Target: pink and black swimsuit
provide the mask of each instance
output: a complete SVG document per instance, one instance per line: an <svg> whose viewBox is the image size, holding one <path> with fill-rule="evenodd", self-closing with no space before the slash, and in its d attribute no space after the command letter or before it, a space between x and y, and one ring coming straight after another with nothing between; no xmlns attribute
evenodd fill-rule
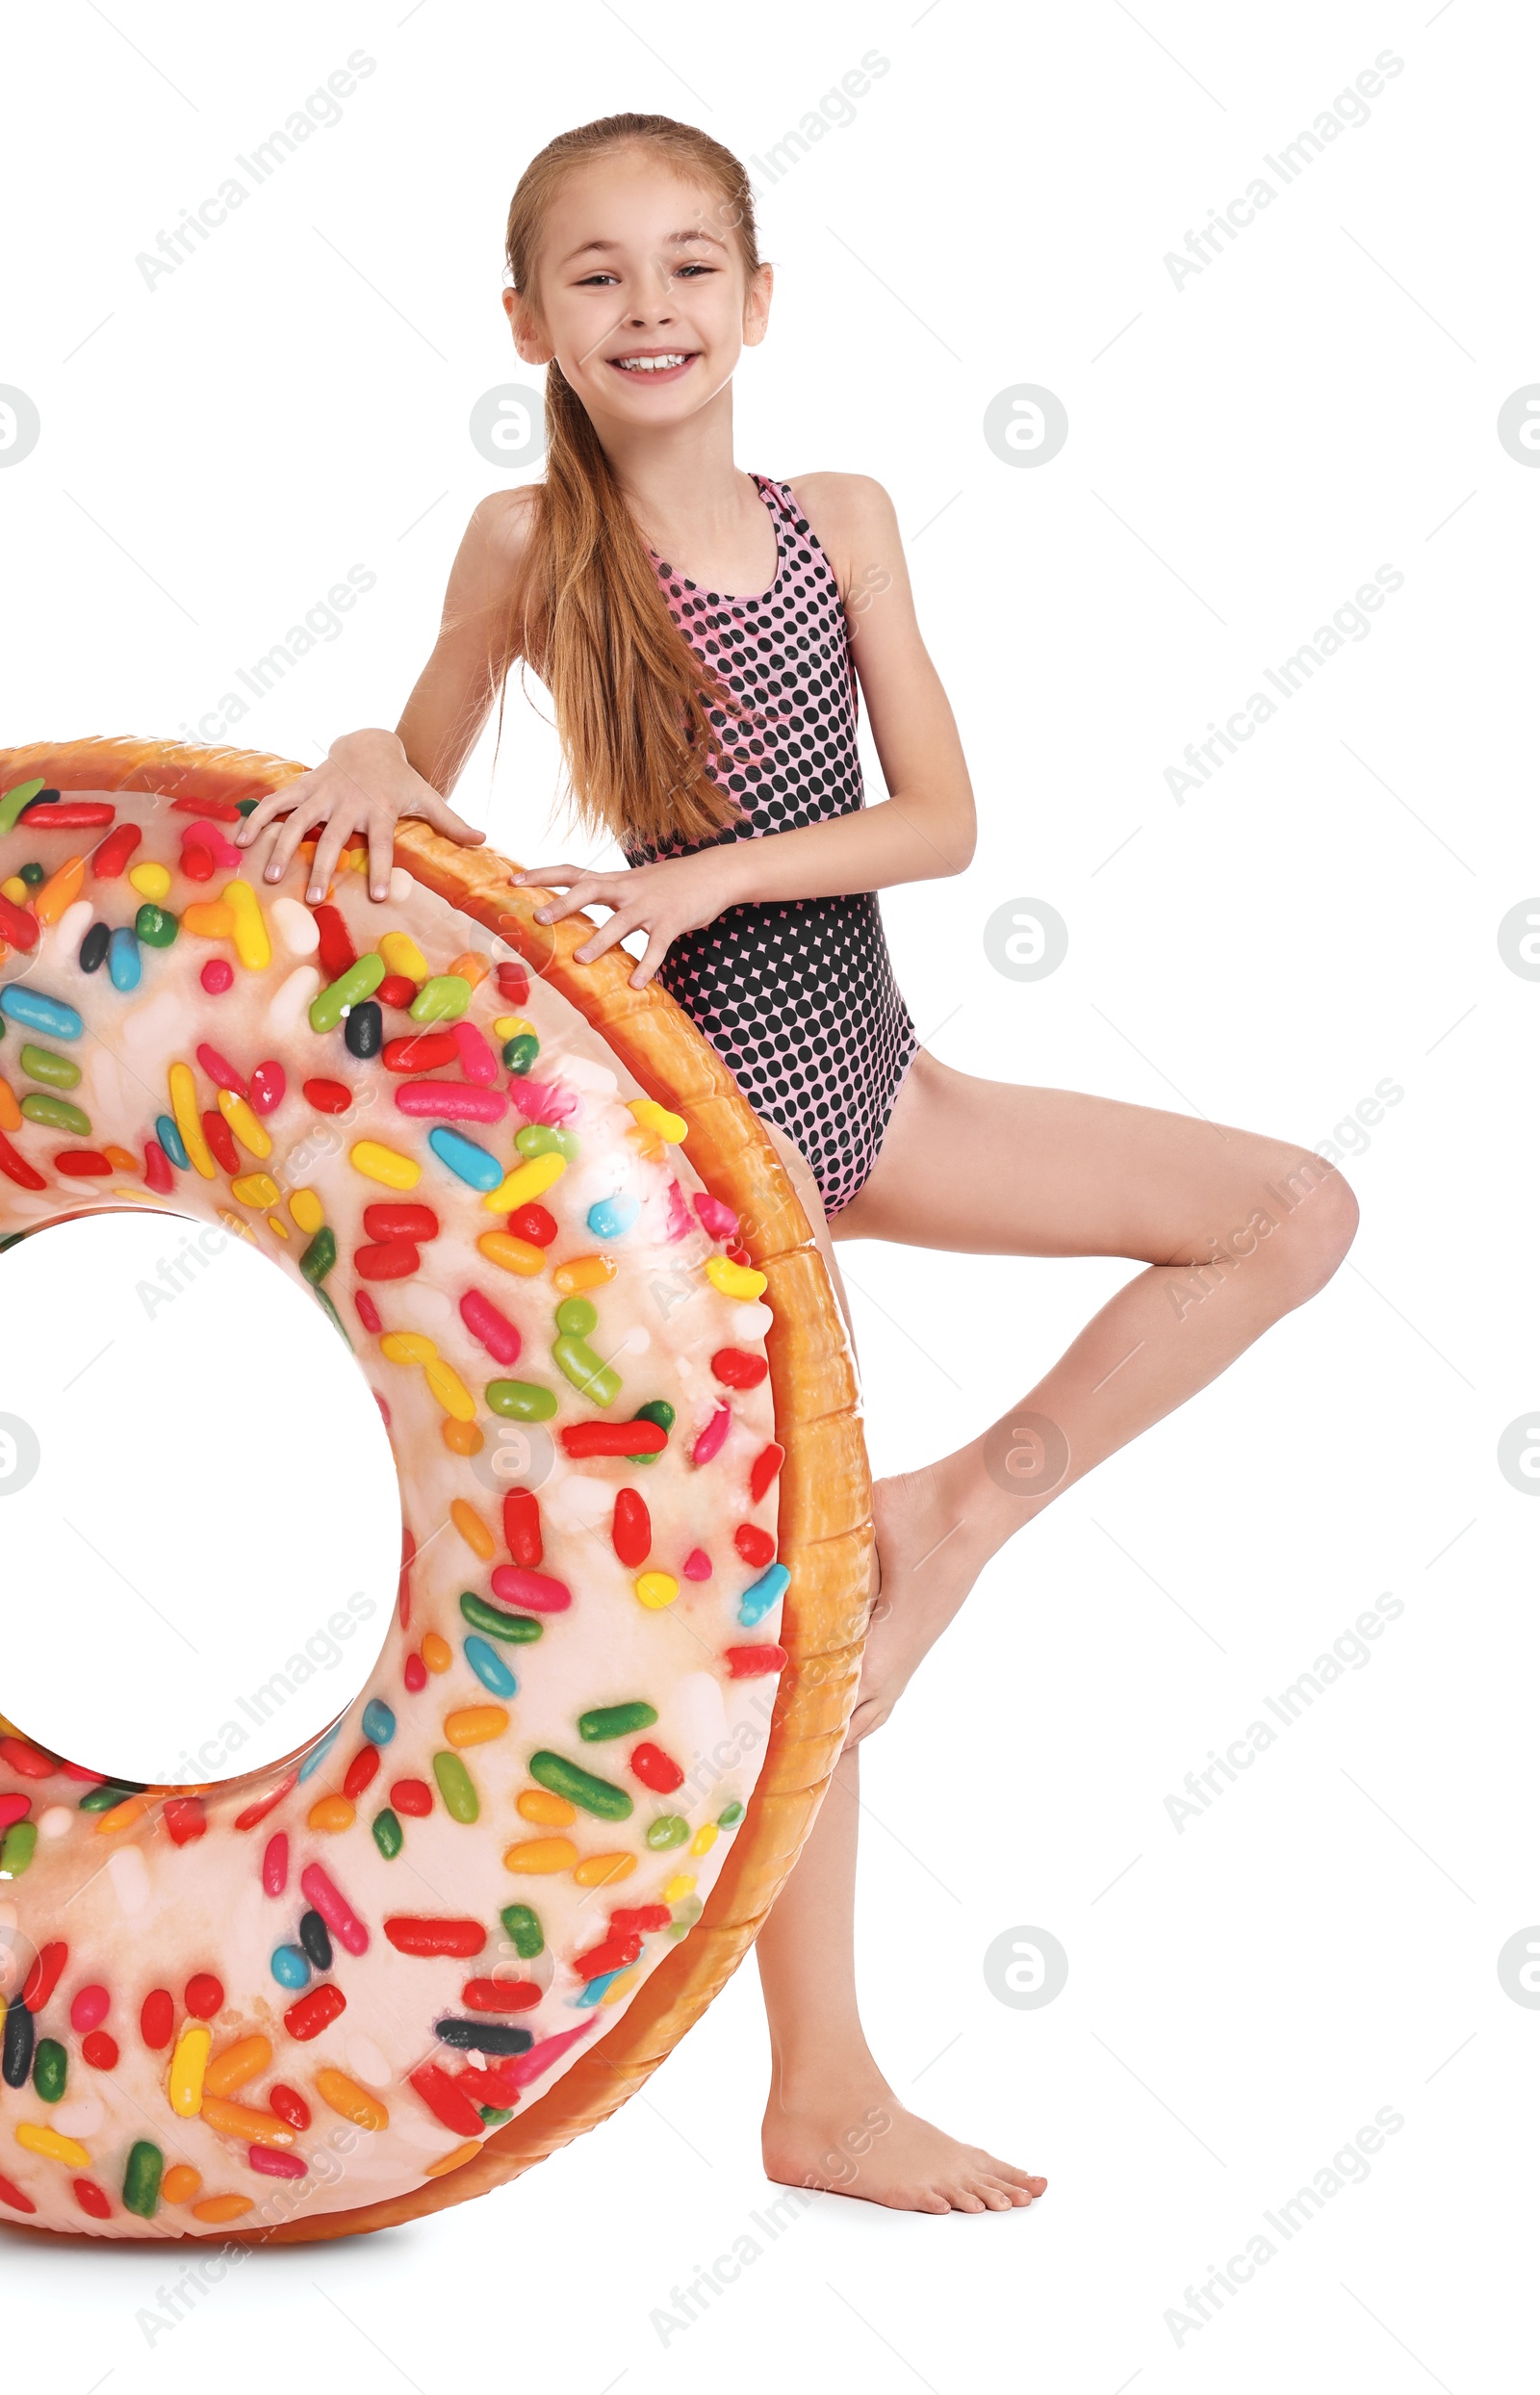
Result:
<svg viewBox="0 0 1540 2395"><path fill-rule="evenodd" d="M901 1084L920 1043L896 984L875 891L732 906L713 921L674 940L656 976L719 1052L753 1107L790 1136L808 1158L830 1217L851 1201L872 1171ZM780 565L775 584L759 597L741 598L705 591L655 558L673 620L740 705L735 724L717 716L727 746L710 774L735 795L746 816L709 840L625 849L631 866L740 838L760 837L850 813L865 803L857 742L858 692L843 606L827 558L786 484L752 476L775 523Z"/></svg>

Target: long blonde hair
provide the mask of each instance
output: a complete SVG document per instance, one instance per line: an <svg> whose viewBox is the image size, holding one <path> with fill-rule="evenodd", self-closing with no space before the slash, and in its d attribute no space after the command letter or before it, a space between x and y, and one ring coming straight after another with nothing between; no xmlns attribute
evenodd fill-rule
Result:
<svg viewBox="0 0 1540 2395"><path fill-rule="evenodd" d="M551 694L578 823L586 832L658 849L674 839L706 840L742 817L735 800L706 770L723 755L722 727L732 715L732 700L692 649L671 615L647 546L584 405L553 358L546 370L547 475L537 489L524 567L507 621L498 682L519 657L533 662ZM535 297L535 265L547 212L559 186L573 170L610 149L648 144L682 175L719 193L722 218L734 231L747 280L760 270L750 185L741 162L705 132L663 116L626 113L600 119L558 136L529 163L513 195L506 227L506 259L514 290Z"/></svg>

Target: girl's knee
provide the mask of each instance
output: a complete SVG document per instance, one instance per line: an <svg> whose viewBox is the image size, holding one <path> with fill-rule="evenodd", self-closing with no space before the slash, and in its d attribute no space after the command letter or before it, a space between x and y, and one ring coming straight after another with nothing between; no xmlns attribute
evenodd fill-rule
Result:
<svg viewBox="0 0 1540 2395"><path fill-rule="evenodd" d="M1288 1174L1274 1185L1283 1209L1278 1224L1267 1244L1275 1266L1282 1275L1290 1307L1305 1301L1331 1278L1348 1252L1359 1223L1359 1207L1354 1192L1341 1172L1316 1154L1298 1156Z"/></svg>

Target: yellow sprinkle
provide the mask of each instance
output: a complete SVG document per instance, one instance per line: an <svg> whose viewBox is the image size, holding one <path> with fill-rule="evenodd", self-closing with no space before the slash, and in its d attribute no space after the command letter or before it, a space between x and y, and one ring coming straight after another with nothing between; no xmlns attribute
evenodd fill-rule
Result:
<svg viewBox="0 0 1540 2395"><path fill-rule="evenodd" d="M446 2176L462 2167L476 2156L482 2150L478 2142L469 2141L460 2145L439 2160L424 2166L424 2176L430 2177Z"/></svg>
<svg viewBox="0 0 1540 2395"><path fill-rule="evenodd" d="M390 1332L381 1337L381 1352L389 1361L427 1365L436 1361L438 1352L435 1343L424 1335L412 1332Z"/></svg>
<svg viewBox="0 0 1540 2395"><path fill-rule="evenodd" d="M0 884L0 889L14 905L25 905L31 898L31 889L19 875L12 875Z"/></svg>
<svg viewBox="0 0 1540 2395"><path fill-rule="evenodd" d="M632 1966L615 1977L600 1999L601 2008L622 2001L631 1991L637 1979L637 1970Z"/></svg>
<svg viewBox="0 0 1540 2395"><path fill-rule="evenodd" d="M183 2118L195 2118L203 2106L205 2074L213 2035L205 2022L193 2022L186 2024L175 2047L170 2067L167 2092L172 2110Z"/></svg>
<svg viewBox="0 0 1540 2395"><path fill-rule="evenodd" d="M321 1798L311 1807L307 1818L309 1827L314 1830L337 1834L345 1832L353 1826L355 1818L355 1808L351 1801L340 1794Z"/></svg>
<svg viewBox="0 0 1540 2395"><path fill-rule="evenodd" d="M276 1184L269 1174L253 1173L239 1178L232 1182L232 1193L241 1204L256 1208L270 1209L279 1201L279 1192Z"/></svg>
<svg viewBox="0 0 1540 2395"><path fill-rule="evenodd" d="M266 1218L270 1228L281 1239L288 1243L290 1236L288 1228L276 1213L270 1213Z"/></svg>
<svg viewBox="0 0 1540 2395"><path fill-rule="evenodd" d="M629 1110L639 1125L654 1132L668 1144L680 1144L686 1137L688 1126L684 1119L653 1099L628 1101Z"/></svg>
<svg viewBox="0 0 1540 2395"><path fill-rule="evenodd" d="M218 2098L228 2097L267 2070L273 2056L270 2039L260 2035L251 2035L236 2042L209 2063L204 2077L204 2094Z"/></svg>
<svg viewBox="0 0 1540 2395"><path fill-rule="evenodd" d="M379 952L391 972L421 982L428 978L429 966L418 945L408 935L399 931L391 931L383 935L377 943Z"/></svg>
<svg viewBox="0 0 1540 2395"><path fill-rule="evenodd" d="M308 1236L314 1235L323 1224L324 1213L321 1201L316 1192L308 1188L300 1188L292 1193L288 1201L291 1215L297 1228Z"/></svg>
<svg viewBox="0 0 1540 2395"><path fill-rule="evenodd" d="M475 1413L475 1403L467 1387L452 1369L440 1359L424 1365L424 1376L431 1393L451 1418L464 1423L473 1423Z"/></svg>
<svg viewBox="0 0 1540 2395"><path fill-rule="evenodd" d="M202 2184L200 2174L189 2165L177 2164L167 2171L162 2182L162 2194L165 2201L180 2205L189 2202Z"/></svg>
<svg viewBox="0 0 1540 2395"><path fill-rule="evenodd" d="M243 2216L253 2208L253 2200L232 2194L203 2200L192 2206L192 2217L203 2223L218 2225L227 2223Z"/></svg>
<svg viewBox="0 0 1540 2395"><path fill-rule="evenodd" d="M422 1166L400 1152L377 1143L365 1141L355 1144L349 1152L352 1165L364 1175L391 1188L404 1191L414 1188L422 1177Z"/></svg>
<svg viewBox="0 0 1540 2395"><path fill-rule="evenodd" d="M241 1218L222 1205L216 1208L220 1223L235 1235L244 1240L249 1244L255 1245L255 1236L250 1226Z"/></svg>
<svg viewBox="0 0 1540 2395"><path fill-rule="evenodd" d="M198 1116L195 1084L191 1068L182 1062L175 1062L169 1067L168 1083L173 1117L192 1166L203 1177L213 1179L216 1175L215 1163L206 1142Z"/></svg>
<svg viewBox="0 0 1540 2395"><path fill-rule="evenodd" d="M216 939L234 939L237 921L235 909L222 902L192 902L184 911L181 917L182 928L194 936Z"/></svg>
<svg viewBox="0 0 1540 2395"><path fill-rule="evenodd" d="M529 1788L521 1791L515 1808L523 1818L547 1827L561 1828L570 1826L577 1818L576 1807L567 1800L542 1788Z"/></svg>
<svg viewBox="0 0 1540 2395"><path fill-rule="evenodd" d="M145 899L158 904L168 894L171 885L171 874L164 864L154 862L144 862L131 868L127 877L132 887Z"/></svg>
<svg viewBox="0 0 1540 2395"><path fill-rule="evenodd" d="M235 879L221 889L220 898L234 911L235 922L233 936L238 957L243 966L251 970L263 970L271 963L272 950L264 915L250 884Z"/></svg>
<svg viewBox="0 0 1540 2395"><path fill-rule="evenodd" d="M454 1710L445 1716L444 1731L449 1744L457 1749L492 1741L503 1736L509 1726L510 1716L503 1707L493 1705L479 1705Z"/></svg>
<svg viewBox="0 0 1540 2395"><path fill-rule="evenodd" d="M663 1571L642 1573L634 1583L635 1593L640 1603L649 1610L660 1610L672 1604L680 1593L680 1582Z"/></svg>
<svg viewBox="0 0 1540 2395"><path fill-rule="evenodd" d="M503 1042L517 1036L530 1035L537 1036L535 1024L527 1017L512 1015L500 1017L494 1020L493 1029L497 1038Z"/></svg>
<svg viewBox="0 0 1540 2395"><path fill-rule="evenodd" d="M476 1243L479 1251L502 1270L524 1276L531 1276L543 1272L546 1261L545 1249L506 1232L489 1232L478 1237Z"/></svg>
<svg viewBox="0 0 1540 2395"><path fill-rule="evenodd" d="M567 1158L552 1150L530 1159L510 1172L499 1188L482 1198L483 1206L489 1211L507 1213L541 1198L567 1171Z"/></svg>
<svg viewBox="0 0 1540 2395"><path fill-rule="evenodd" d="M695 1834L687 1849L692 1856L703 1856L710 1850L717 1841L719 1832L716 1824L708 1822L703 1825Z"/></svg>
<svg viewBox="0 0 1540 2395"><path fill-rule="evenodd" d="M576 1883L586 1888L605 1886L625 1878L635 1868L636 1856L624 1851L612 1851L583 1858L574 1869L573 1876Z"/></svg>
<svg viewBox="0 0 1540 2395"><path fill-rule="evenodd" d="M697 1884L695 1874L680 1873L673 1876L664 1886L660 1893L660 1900L672 1906L681 1901L695 1891Z"/></svg>
<svg viewBox="0 0 1540 2395"><path fill-rule="evenodd" d="M90 2167L91 2156L83 2145L45 2126L22 2122L15 2128L15 2140L23 2149L43 2158L55 2160L79 2170Z"/></svg>
<svg viewBox="0 0 1540 2395"><path fill-rule="evenodd" d="M423 1638L421 1650L425 1667L432 1673L440 1674L449 1669L453 1660L453 1651L440 1634L430 1631Z"/></svg>
<svg viewBox="0 0 1540 2395"><path fill-rule="evenodd" d="M733 1299L752 1299L760 1296L768 1284L766 1275L757 1270L734 1264L730 1258L714 1254L706 1261L705 1270L707 1277L720 1293Z"/></svg>
<svg viewBox="0 0 1540 2395"><path fill-rule="evenodd" d="M605 1284L615 1276L616 1267L612 1258L601 1252L570 1259L555 1269L552 1275L553 1284L562 1295L572 1295Z"/></svg>
<svg viewBox="0 0 1540 2395"><path fill-rule="evenodd" d="M263 1160L270 1155L273 1144L271 1138L246 1101L236 1093L221 1088L216 1095L218 1108L235 1138L256 1158Z"/></svg>
<svg viewBox="0 0 1540 2395"><path fill-rule="evenodd" d="M316 2073L315 2084L324 2102L332 2109L361 2127L373 2132L388 2127L389 2116L387 2107L340 2071L328 2068Z"/></svg>
<svg viewBox="0 0 1540 2395"><path fill-rule="evenodd" d="M491 1560L497 1552L497 1543L491 1531L476 1510L464 1499L456 1498L450 1504L450 1517L455 1527L475 1555L484 1560Z"/></svg>
<svg viewBox="0 0 1540 2395"><path fill-rule="evenodd" d="M509 1847L503 1857L504 1867L511 1872L519 1874L552 1874L570 1869L578 1860L578 1848L570 1840L563 1838L549 1838L519 1842Z"/></svg>

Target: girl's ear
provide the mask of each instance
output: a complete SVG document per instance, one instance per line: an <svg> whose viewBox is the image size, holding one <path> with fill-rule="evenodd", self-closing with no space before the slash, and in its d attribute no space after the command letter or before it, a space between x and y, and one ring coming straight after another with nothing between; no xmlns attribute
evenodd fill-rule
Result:
<svg viewBox="0 0 1540 2395"><path fill-rule="evenodd" d="M773 290L774 270L772 266L766 264L761 266L750 284L745 297L743 339L745 346L757 346L765 337Z"/></svg>
<svg viewBox="0 0 1540 2395"><path fill-rule="evenodd" d="M517 352L524 364L542 365L551 363L554 353L540 328L533 310L523 294L506 287L501 293L501 300L509 321Z"/></svg>

